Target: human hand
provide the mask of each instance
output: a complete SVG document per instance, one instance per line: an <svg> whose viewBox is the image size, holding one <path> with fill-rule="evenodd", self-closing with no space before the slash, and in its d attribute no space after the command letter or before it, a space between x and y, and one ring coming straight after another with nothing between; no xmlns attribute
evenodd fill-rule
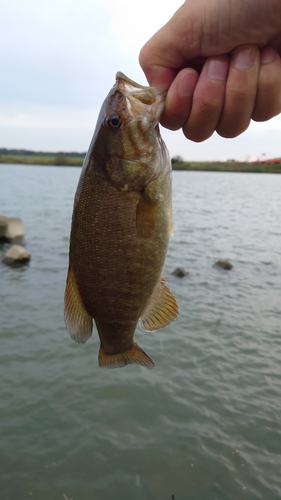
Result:
<svg viewBox="0 0 281 500"><path fill-rule="evenodd" d="M235 137L247 129L251 119L263 122L281 112L281 5L279 0L225 0L221 2L214 0L189 0L178 10L170 21L149 40L140 53L140 63L150 84L160 91L168 90L164 111L161 121L162 125L173 130L182 128L186 137L197 142L207 139L216 130L222 137Z"/></svg>

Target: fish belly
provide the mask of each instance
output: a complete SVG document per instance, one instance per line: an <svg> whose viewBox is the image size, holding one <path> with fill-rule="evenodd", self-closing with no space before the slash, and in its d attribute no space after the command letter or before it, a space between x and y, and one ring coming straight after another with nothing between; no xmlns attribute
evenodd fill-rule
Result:
<svg viewBox="0 0 281 500"><path fill-rule="evenodd" d="M134 332L138 321L146 307L161 276L167 250L169 237L169 216L162 202L154 213L152 230L143 232L137 221L140 197L137 193L122 191L111 185L105 180L101 183L99 178L99 183L93 183L82 190L74 212L71 240L71 260L78 288L86 311L95 321L104 351L109 354L121 352L132 348L134 344Z"/></svg>

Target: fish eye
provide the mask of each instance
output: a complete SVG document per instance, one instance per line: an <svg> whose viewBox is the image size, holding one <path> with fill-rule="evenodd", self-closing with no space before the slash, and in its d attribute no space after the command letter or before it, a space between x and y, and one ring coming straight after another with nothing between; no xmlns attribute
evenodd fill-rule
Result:
<svg viewBox="0 0 281 500"><path fill-rule="evenodd" d="M114 112L109 115L108 116L106 119L107 126L112 130L117 130L121 128L122 122L120 117L119 114Z"/></svg>

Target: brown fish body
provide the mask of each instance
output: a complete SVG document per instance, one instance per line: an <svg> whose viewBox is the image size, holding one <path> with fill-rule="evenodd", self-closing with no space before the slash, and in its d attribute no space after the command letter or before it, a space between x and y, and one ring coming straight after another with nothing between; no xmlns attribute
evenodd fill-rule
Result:
<svg viewBox="0 0 281 500"><path fill-rule="evenodd" d="M145 329L151 331L169 324L178 314L177 303L161 276L168 246L171 222L171 166L166 148L159 134L158 123L163 105L163 96L156 94L155 89L139 86L118 72L116 85L109 94L102 107L94 136L84 164L77 190L74 207L70 243L70 261L65 296L65 315L67 327L73 339L84 343L92 333L92 318L96 324L101 343L99 358L100 366L116 367L135 362L151 368L154 362L134 342L134 332L140 317Z"/></svg>

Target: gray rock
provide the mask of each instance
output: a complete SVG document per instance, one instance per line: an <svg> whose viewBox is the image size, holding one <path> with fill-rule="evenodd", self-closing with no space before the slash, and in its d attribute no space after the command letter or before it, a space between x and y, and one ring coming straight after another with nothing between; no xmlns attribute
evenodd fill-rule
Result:
<svg viewBox="0 0 281 500"><path fill-rule="evenodd" d="M171 274L181 278L187 276L188 276L188 272L182 267L179 267L175 269Z"/></svg>
<svg viewBox="0 0 281 500"><path fill-rule="evenodd" d="M15 244L17 245L12 245L5 253L3 257L3 263L7 264L8 265L25 264L26 263L30 260L31 256L29 252L23 247L20 245Z"/></svg>
<svg viewBox="0 0 281 500"><path fill-rule="evenodd" d="M233 265L226 259L219 259L216 263L215 265L226 270L229 270L233 268Z"/></svg>
<svg viewBox="0 0 281 500"><path fill-rule="evenodd" d="M6 234L8 223L8 219L6 216L2 215L0 215L0 242L5 242L7 241Z"/></svg>
<svg viewBox="0 0 281 500"><path fill-rule="evenodd" d="M8 242L15 244L19 244L22 243L24 236L24 231L23 224L21 219L16 217L12 217L8 218L8 223L6 229L5 236Z"/></svg>

